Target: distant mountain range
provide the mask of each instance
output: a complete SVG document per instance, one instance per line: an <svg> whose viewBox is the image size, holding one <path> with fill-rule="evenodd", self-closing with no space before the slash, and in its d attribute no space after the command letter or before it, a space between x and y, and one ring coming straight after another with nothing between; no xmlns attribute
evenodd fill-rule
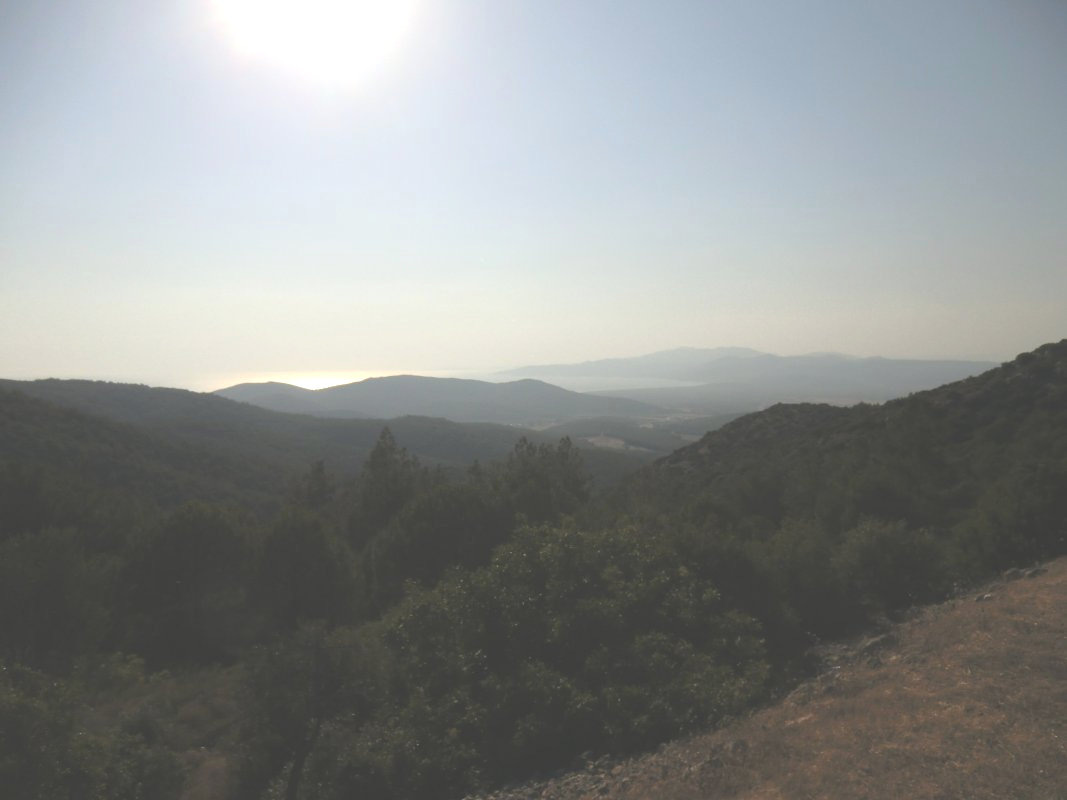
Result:
<svg viewBox="0 0 1067 800"><path fill-rule="evenodd" d="M845 405L860 402L880 402L980 374L998 365L983 361L865 358L829 353L782 357L745 348L679 348L632 358L618 358L572 364L528 366L498 374L502 377L525 376L574 385L576 381L593 390L596 381L604 382L598 395L636 400L678 412L698 414L714 414L757 409L779 402L825 402ZM607 390L612 381L644 382L644 386Z"/></svg>
<svg viewBox="0 0 1067 800"><path fill-rule="evenodd" d="M504 382L405 375L377 378L316 390L275 382L238 384L215 392L219 396L272 410L335 418L393 418L408 415L440 417L457 422L482 422L543 428L590 419L649 420L671 416L717 416L757 410L778 402L825 402L844 406L860 402L880 402L973 376L996 366L993 362L872 358L825 353L782 357L740 347L680 348L629 358L613 358L579 363L524 366L493 375Z"/></svg>
<svg viewBox="0 0 1067 800"><path fill-rule="evenodd" d="M378 378L316 390L310 390L282 383L245 383L219 390L214 394L274 410L326 417L387 419L407 415L442 417L458 422L487 422L500 424L541 426L594 417L613 417L634 418L662 415L663 410L646 403L620 397L602 397L570 391L541 381L528 379L498 383L474 380L401 375Z"/></svg>
<svg viewBox="0 0 1067 800"><path fill-rule="evenodd" d="M656 379L660 380L698 382L704 380L704 376L710 365L724 359L743 359L767 355L756 350L740 347L700 348L682 347L634 357L601 359L577 363L524 366L498 373L495 377L506 378L536 378L552 382L565 378Z"/></svg>
<svg viewBox="0 0 1067 800"><path fill-rule="evenodd" d="M554 443L569 432L537 431L495 424L459 423L439 418L408 416L391 419L333 419L281 413L207 394L178 389L82 380L0 381L0 469L7 460L26 468L56 471L71 481L91 487L110 483L167 508L197 498L271 511L284 500L290 481L319 459L343 482L357 474L386 424L399 443L428 466L464 471L474 461L485 463L505 459L522 435L536 443ZM593 447L582 441L583 459L596 485L609 484L685 442L664 434L653 449Z"/></svg>
<svg viewBox="0 0 1067 800"><path fill-rule="evenodd" d="M682 502L704 502L705 493L712 491L751 506L743 512L771 516L789 513L799 519L824 512L830 507L820 493L842 492L860 506L860 515L920 520L928 507L917 497L928 495L929 507L942 506L962 515L974 509L974 496L960 488L968 482L1017 480L1030 487L1045 479L1045 464L1067 463L1067 339L1040 347L985 373L877 405L845 407L811 403L784 403L729 421L645 469L623 493L637 508L643 503L653 514L681 513ZM788 509L774 504L807 493L809 506ZM759 486L780 500L765 503ZM643 489L656 496L654 504L639 496ZM948 510L938 524L952 518ZM1019 472L1009 476L1008 463ZM1058 532L1060 521L1048 524Z"/></svg>

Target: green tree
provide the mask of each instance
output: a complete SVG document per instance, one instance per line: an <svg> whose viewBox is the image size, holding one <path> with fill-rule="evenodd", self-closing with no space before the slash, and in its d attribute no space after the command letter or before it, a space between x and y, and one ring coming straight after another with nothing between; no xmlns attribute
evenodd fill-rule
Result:
<svg viewBox="0 0 1067 800"><path fill-rule="evenodd" d="M13 537L0 543L0 655L40 668L64 672L77 655L93 652L102 645L111 625L112 592L114 583L114 559L88 552L83 544L81 531L74 528L50 528Z"/></svg>
<svg viewBox="0 0 1067 800"><path fill-rule="evenodd" d="M14 535L37 532L50 522L54 512L54 502L51 502L45 487L45 480L40 469L30 469L16 465L9 464L0 466L0 542Z"/></svg>
<svg viewBox="0 0 1067 800"><path fill-rule="evenodd" d="M864 620L864 611L847 593L845 578L835 566L833 559L839 543L823 524L814 520L785 520L768 542L749 546L763 575L765 591L770 592L795 630L821 639L841 635L855 629ZM802 637L791 642L800 648L806 643Z"/></svg>
<svg viewBox="0 0 1067 800"><path fill-rule="evenodd" d="M404 744L396 757L405 759L403 796L429 797L444 790L457 794L473 789L480 781L513 779L565 763L584 750L629 751L711 723L743 708L762 692L767 673L759 627L751 618L726 608L714 586L680 563L669 539L633 528L596 532L525 527L496 551L486 569L454 573L430 591L415 591L385 618L384 638L393 654L396 702L394 742L419 744L411 751Z"/></svg>
<svg viewBox="0 0 1067 800"><path fill-rule="evenodd" d="M85 726L81 719L85 711L78 702L76 688L66 682L21 666L0 661L0 782L4 796L24 800L174 800L180 795L183 775L177 759L163 748L145 738L139 731Z"/></svg>
<svg viewBox="0 0 1067 800"><path fill-rule="evenodd" d="M487 564L493 548L505 541L513 524L509 510L498 494L478 481L433 486L417 494L387 527L376 536L364 551L364 562L370 591L377 609L385 609L401 597L403 584L410 579L428 587L448 569L455 566L472 567Z"/></svg>
<svg viewBox="0 0 1067 800"><path fill-rule="evenodd" d="M408 454L405 449L399 446L389 428L385 426L365 463L356 484L355 509L350 518L349 531L352 544L358 551L396 515L426 481L428 476L416 458Z"/></svg>
<svg viewBox="0 0 1067 800"><path fill-rule="evenodd" d="M243 729L243 749L238 771L235 797L252 799L259 798L271 783L281 783L285 800L298 800L309 758L330 726L357 728L375 705L381 675L369 649L356 633L348 629L329 630L320 623L302 625L293 635L259 648L249 663L245 691L249 713Z"/></svg>
<svg viewBox="0 0 1067 800"><path fill-rule="evenodd" d="M348 546L332 526L319 515L301 508L291 508L282 513L263 538L256 558L252 588L253 604L265 617L271 631L285 631L295 629L301 621L322 620L336 624L350 622L357 614L362 595L354 558Z"/></svg>
<svg viewBox="0 0 1067 800"><path fill-rule="evenodd" d="M833 566L846 588L848 598L868 615L890 611L933 600L944 595L951 572L945 565L945 545L931 530L910 528L906 523L867 519L845 533L833 557Z"/></svg>
<svg viewBox="0 0 1067 800"><path fill-rule="evenodd" d="M229 659L245 641L249 620L246 613L245 592L250 551L239 525L223 510L203 504L191 503L171 514L157 531L140 543L126 570L124 607L128 609L127 638L131 646L146 657L151 664L206 663Z"/></svg>
<svg viewBox="0 0 1067 800"><path fill-rule="evenodd" d="M534 524L559 521L562 517L576 513L588 500L590 495L590 480L584 469L580 453L568 437L562 438L556 446L545 444L536 445L523 436L517 443L504 466L503 477L504 488L514 512Z"/></svg>
<svg viewBox="0 0 1067 800"><path fill-rule="evenodd" d="M318 460L313 463L307 473L302 477L293 490L293 501L295 505L311 510L318 510L327 507L334 498L337 488L333 481L327 473L323 460Z"/></svg>

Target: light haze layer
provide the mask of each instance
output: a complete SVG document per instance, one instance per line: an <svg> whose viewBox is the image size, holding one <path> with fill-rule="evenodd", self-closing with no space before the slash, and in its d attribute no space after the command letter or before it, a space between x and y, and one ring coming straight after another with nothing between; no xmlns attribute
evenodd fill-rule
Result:
<svg viewBox="0 0 1067 800"><path fill-rule="evenodd" d="M375 78L348 92L320 90L238 59L212 26L201 0L95 0L57 4L9 0L0 13L0 375L13 378L92 377L211 389L242 381L337 375L337 382L397 372L436 374L631 355L679 346L743 345L784 355L827 350L866 356L1003 359L1066 335L1067 303L1067 6L1054 0L712 3L423 1L404 46Z"/></svg>

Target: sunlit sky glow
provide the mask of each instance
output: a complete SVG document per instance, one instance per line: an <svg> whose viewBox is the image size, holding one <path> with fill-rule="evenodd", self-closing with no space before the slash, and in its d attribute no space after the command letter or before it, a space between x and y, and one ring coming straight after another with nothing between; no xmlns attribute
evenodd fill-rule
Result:
<svg viewBox="0 0 1067 800"><path fill-rule="evenodd" d="M411 26L415 15L415 3L408 0L212 0L214 18L223 34L240 54L255 62L267 64L319 85L338 88L353 87L373 77L373 72L381 67L400 45Z"/></svg>
<svg viewBox="0 0 1067 800"><path fill-rule="evenodd" d="M389 370L382 370L370 372L355 372L351 371L341 372L297 373L280 372L282 373L258 372L245 375L231 374L218 377L234 383L270 381L284 383L308 389L319 389L393 374L410 374L416 371L400 368ZM432 377L454 377L449 373L443 373L432 371L422 371L420 374Z"/></svg>
<svg viewBox="0 0 1067 800"><path fill-rule="evenodd" d="M884 356L1005 358L1067 335L1067 7L1057 0L784 0L657 3L631 0L418 0L405 16L375 18L403 4L367 4L364 16L315 30L313 18L225 25L221 0L74 0L62 4L9 0L0 10L0 377L94 377L209 390L250 378L351 379L400 371L442 374L645 353L670 347L740 345L784 354L823 351Z"/></svg>

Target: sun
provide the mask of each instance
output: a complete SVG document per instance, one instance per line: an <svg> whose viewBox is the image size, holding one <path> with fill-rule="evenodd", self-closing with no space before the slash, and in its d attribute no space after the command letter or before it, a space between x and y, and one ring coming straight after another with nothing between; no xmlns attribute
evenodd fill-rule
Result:
<svg viewBox="0 0 1067 800"><path fill-rule="evenodd" d="M364 82L385 65L403 42L412 25L417 5L417 0L210 0L213 16L232 46L245 58L278 69L303 80L329 88L352 87Z"/></svg>

